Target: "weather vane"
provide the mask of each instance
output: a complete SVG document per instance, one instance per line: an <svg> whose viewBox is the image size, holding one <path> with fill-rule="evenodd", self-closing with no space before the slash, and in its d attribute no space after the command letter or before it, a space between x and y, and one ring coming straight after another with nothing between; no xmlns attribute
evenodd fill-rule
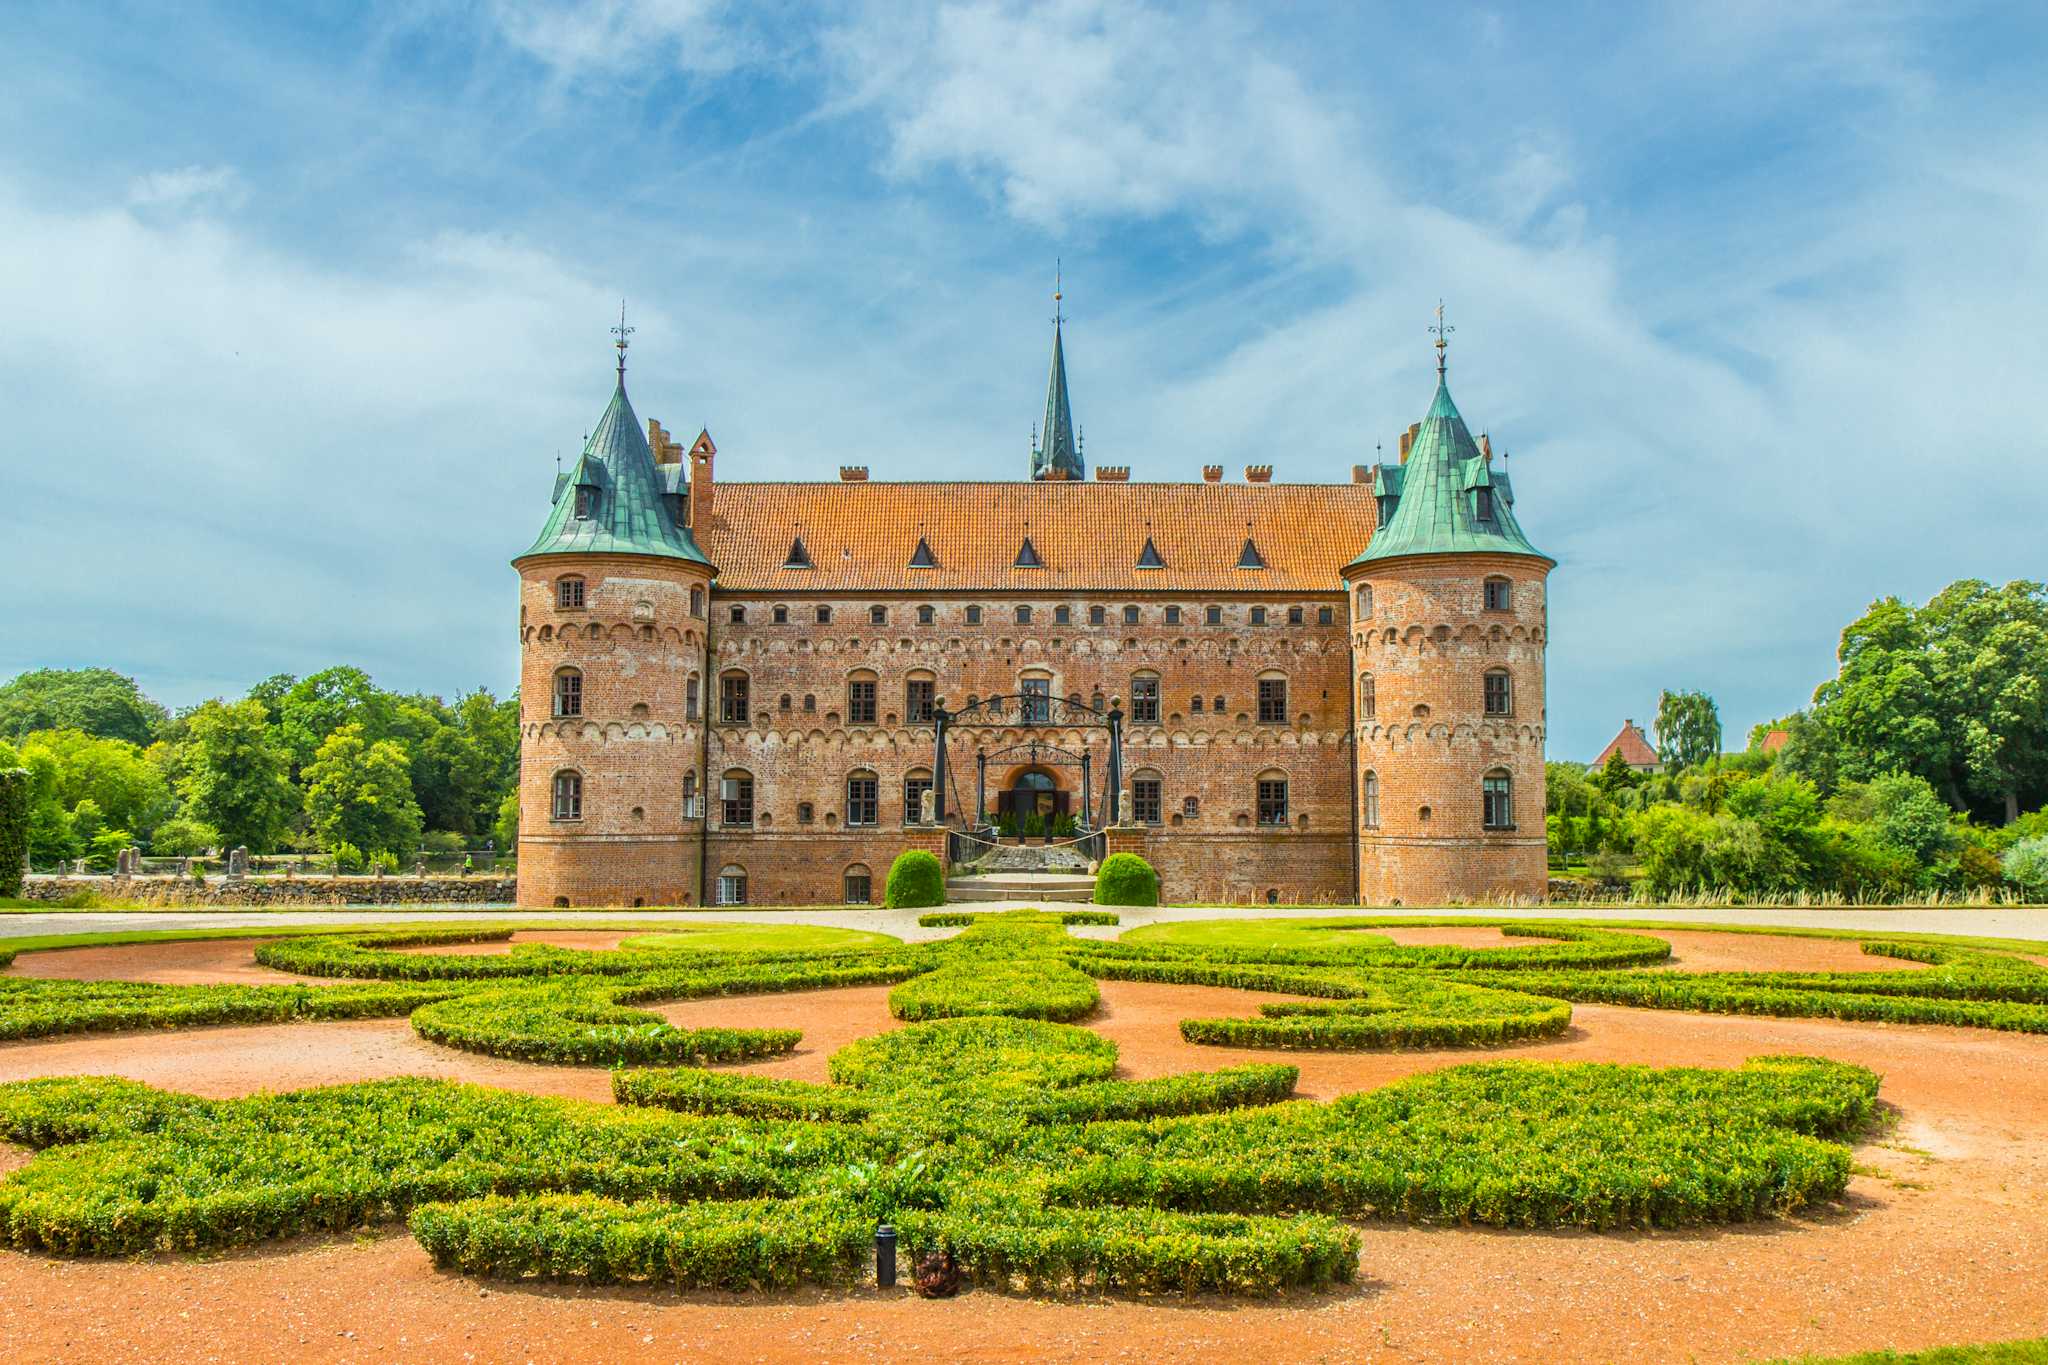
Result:
<svg viewBox="0 0 2048 1365"><path fill-rule="evenodd" d="M1445 374L1446 366L1447 337L1456 329L1444 323L1444 306L1441 298L1435 312L1438 323L1428 329L1438 339L1433 343L1437 351L1437 366L1440 378Z"/></svg>
<svg viewBox="0 0 2048 1365"><path fill-rule="evenodd" d="M1056 272L1055 291L1053 297L1055 304L1055 323L1063 323L1063 309L1061 305L1063 298L1063 263L1061 258L1056 258Z"/></svg>
<svg viewBox="0 0 2048 1365"><path fill-rule="evenodd" d="M622 298L619 325L610 330L617 338L615 344L618 354L617 367L619 376L622 382L625 366L625 358L630 336L636 329L627 325L625 319L625 302Z"/></svg>

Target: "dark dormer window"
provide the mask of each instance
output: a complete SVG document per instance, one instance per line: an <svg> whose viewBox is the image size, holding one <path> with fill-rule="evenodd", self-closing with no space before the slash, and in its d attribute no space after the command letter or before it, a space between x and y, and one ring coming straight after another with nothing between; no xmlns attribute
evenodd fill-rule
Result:
<svg viewBox="0 0 2048 1365"><path fill-rule="evenodd" d="M574 510L574 517L579 520L587 520L594 516L597 503L597 489L589 485L579 485L576 490Z"/></svg>
<svg viewBox="0 0 2048 1365"><path fill-rule="evenodd" d="M1266 563L1252 539L1248 537L1244 543L1236 565L1237 569L1265 569Z"/></svg>
<svg viewBox="0 0 2048 1365"><path fill-rule="evenodd" d="M1148 536L1141 551L1136 567L1140 569L1160 569L1165 566L1152 538Z"/></svg>
<svg viewBox="0 0 2048 1365"><path fill-rule="evenodd" d="M814 567L811 557L800 536L792 540L783 568L790 569L808 569Z"/></svg>
<svg viewBox="0 0 2048 1365"><path fill-rule="evenodd" d="M935 568L935 560L926 538L921 537L909 562L908 568Z"/></svg>
<svg viewBox="0 0 2048 1365"><path fill-rule="evenodd" d="M1491 488L1483 487L1475 490L1475 511L1478 521L1489 523L1495 520L1494 496Z"/></svg>
<svg viewBox="0 0 2048 1365"><path fill-rule="evenodd" d="M1014 563L1014 567L1025 568L1033 568L1044 567L1031 540L1027 536L1022 543L1017 553Z"/></svg>

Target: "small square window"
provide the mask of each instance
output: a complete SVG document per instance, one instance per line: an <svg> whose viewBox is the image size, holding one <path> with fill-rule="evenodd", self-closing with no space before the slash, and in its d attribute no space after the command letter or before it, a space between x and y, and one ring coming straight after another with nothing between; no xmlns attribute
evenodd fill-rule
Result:
<svg viewBox="0 0 2048 1365"><path fill-rule="evenodd" d="M1020 625L1029 625L1032 621L1032 608L1028 605L1020 605L1015 608L1015 622Z"/></svg>
<svg viewBox="0 0 2048 1365"><path fill-rule="evenodd" d="M788 608L783 605L777 605L772 608L771 619L774 624L786 624L788 620Z"/></svg>
<svg viewBox="0 0 2048 1365"><path fill-rule="evenodd" d="M585 582L579 578L568 578L557 581L557 604L560 609L579 609L585 606Z"/></svg>
<svg viewBox="0 0 2048 1365"><path fill-rule="evenodd" d="M1317 625L1322 626L1329 626L1334 624L1334 609L1329 606L1320 606L1317 613Z"/></svg>
<svg viewBox="0 0 2048 1365"><path fill-rule="evenodd" d="M965 623L970 626L977 626L981 624L982 612L981 607L970 605L965 610Z"/></svg>
<svg viewBox="0 0 2048 1365"><path fill-rule="evenodd" d="M1123 616L1125 625L1135 625L1139 623L1140 617L1140 609L1136 606L1125 606Z"/></svg>
<svg viewBox="0 0 2048 1365"><path fill-rule="evenodd" d="M1089 625L1100 626L1106 624L1106 608L1100 605L1092 605L1089 609Z"/></svg>
<svg viewBox="0 0 2048 1365"><path fill-rule="evenodd" d="M844 877L844 903L852 905L863 905L871 902L871 875L866 871L846 873Z"/></svg>
<svg viewBox="0 0 2048 1365"><path fill-rule="evenodd" d="M874 625L887 625L887 608L878 604L870 607L870 623Z"/></svg>
<svg viewBox="0 0 2048 1365"><path fill-rule="evenodd" d="M1192 696L1191 705L1191 711L1195 714L1201 714L1204 710L1204 698L1199 694Z"/></svg>
<svg viewBox="0 0 2048 1365"><path fill-rule="evenodd" d="M1262 606L1255 606L1250 609L1250 626L1264 626L1267 622L1267 609Z"/></svg>
<svg viewBox="0 0 2048 1365"><path fill-rule="evenodd" d="M1187 818L1193 818L1199 815L1199 801L1198 797L1191 795L1185 797L1183 803L1183 815Z"/></svg>
<svg viewBox="0 0 2048 1365"><path fill-rule="evenodd" d="M935 623L935 609L929 605L920 605L917 610L918 625L928 626Z"/></svg>
<svg viewBox="0 0 2048 1365"><path fill-rule="evenodd" d="M1212 626L1218 626L1222 624L1222 607L1214 605L1205 607L1205 624Z"/></svg>
<svg viewBox="0 0 2048 1365"><path fill-rule="evenodd" d="M1490 611L1510 611L1512 604L1512 586L1509 580L1502 578L1491 578L1484 581L1484 608Z"/></svg>
<svg viewBox="0 0 2048 1365"><path fill-rule="evenodd" d="M1069 625L1071 621L1071 608L1066 605L1055 606L1054 624L1063 625Z"/></svg>
<svg viewBox="0 0 2048 1365"><path fill-rule="evenodd" d="M832 609L828 606L817 606L815 615L817 624L830 624L832 620Z"/></svg>
<svg viewBox="0 0 2048 1365"><path fill-rule="evenodd" d="M1290 626L1300 626L1304 624L1305 620L1303 607L1292 606L1287 609L1287 621Z"/></svg>
<svg viewBox="0 0 2048 1365"><path fill-rule="evenodd" d="M1181 625L1181 608L1176 605L1168 605L1165 609L1165 623L1169 625Z"/></svg>
<svg viewBox="0 0 2048 1365"><path fill-rule="evenodd" d="M744 624L746 617L745 608L739 605L735 605L730 608L729 619L732 624Z"/></svg>

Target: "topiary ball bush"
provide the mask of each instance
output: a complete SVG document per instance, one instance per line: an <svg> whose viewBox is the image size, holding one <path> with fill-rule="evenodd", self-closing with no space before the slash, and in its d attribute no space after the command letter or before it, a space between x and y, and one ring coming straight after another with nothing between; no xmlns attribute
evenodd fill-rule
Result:
<svg viewBox="0 0 2048 1365"><path fill-rule="evenodd" d="M1155 906L1159 904L1159 880L1157 872L1143 857L1133 853L1124 852L1111 855L1103 861L1098 872L1092 902L1103 905L1136 906Z"/></svg>
<svg viewBox="0 0 2048 1365"><path fill-rule="evenodd" d="M885 887L885 903L888 908L915 908L937 906L944 903L944 872L938 858L928 851L913 849L899 854L890 867Z"/></svg>

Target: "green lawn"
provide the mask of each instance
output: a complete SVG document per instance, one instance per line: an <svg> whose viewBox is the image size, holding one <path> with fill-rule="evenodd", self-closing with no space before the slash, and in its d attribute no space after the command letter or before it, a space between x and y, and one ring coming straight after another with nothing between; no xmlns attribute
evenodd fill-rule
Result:
<svg viewBox="0 0 2048 1365"><path fill-rule="evenodd" d="M1773 1365L2048 1365L2048 1337L2008 1342L1944 1347L1914 1352L1877 1351L1842 1357L1801 1357L1797 1361L1783 1360Z"/></svg>

